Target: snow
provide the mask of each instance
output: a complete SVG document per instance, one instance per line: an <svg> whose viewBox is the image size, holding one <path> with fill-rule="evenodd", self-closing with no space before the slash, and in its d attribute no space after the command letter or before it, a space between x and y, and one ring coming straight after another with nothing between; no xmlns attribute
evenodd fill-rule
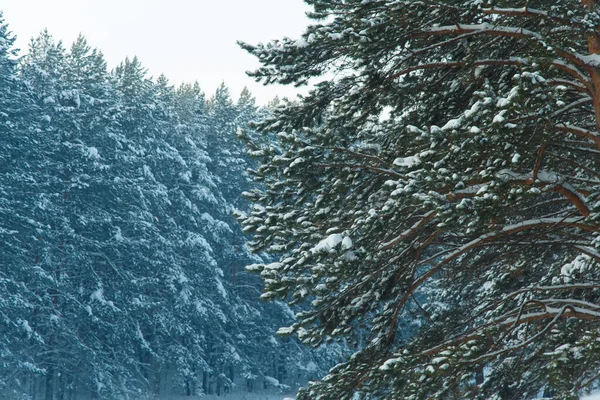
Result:
<svg viewBox="0 0 600 400"><path fill-rule="evenodd" d="M392 358L387 360L379 367L379 370L384 371L391 370L395 364L396 364L401 361L400 359L396 358Z"/></svg>
<svg viewBox="0 0 600 400"><path fill-rule="evenodd" d="M180 272L178 276L178 282L181 284L190 282L186 275L182 272Z"/></svg>
<svg viewBox="0 0 600 400"><path fill-rule="evenodd" d="M594 67L600 67L600 55L598 54L588 54L590 55L575 54L575 56L585 64Z"/></svg>
<svg viewBox="0 0 600 400"><path fill-rule="evenodd" d="M209 243L204 237L199 234L195 233L191 232L193 233L189 233L187 238L186 239L185 244L188 246L193 247L198 246L210 253L213 251L212 248Z"/></svg>
<svg viewBox="0 0 600 400"><path fill-rule="evenodd" d="M188 170L189 171L182 172L180 175L181 179L188 183L191 181L192 176L192 172Z"/></svg>
<svg viewBox="0 0 600 400"><path fill-rule="evenodd" d="M460 24L443 26L431 27L425 30L427 32L439 32L444 33L449 31L451 32L459 30L471 32L488 32L509 33L538 38L541 39L538 33L518 27L500 26L488 23L483 23L481 24Z"/></svg>
<svg viewBox="0 0 600 400"><path fill-rule="evenodd" d="M121 229L118 227L117 227L115 232L114 236L113 236L116 241L121 242L124 240Z"/></svg>
<svg viewBox="0 0 600 400"><path fill-rule="evenodd" d="M406 128L409 133L424 135L426 135L426 132L415 126L411 125L407 125Z"/></svg>
<svg viewBox="0 0 600 400"><path fill-rule="evenodd" d="M283 215L283 220L286 221L292 218L296 215L296 211L292 211Z"/></svg>
<svg viewBox="0 0 600 400"><path fill-rule="evenodd" d="M143 172L144 176L149 178L153 180L155 179L150 167L148 165L144 165L143 168Z"/></svg>
<svg viewBox="0 0 600 400"><path fill-rule="evenodd" d="M502 108L504 108L508 106L514 99L518 94L518 87L512 87L511 91L507 97L505 98L500 98L497 102L497 107Z"/></svg>
<svg viewBox="0 0 600 400"><path fill-rule="evenodd" d="M268 383L274 385L272 386L277 386L281 383L276 379L274 378L269 376L265 376L264 378Z"/></svg>
<svg viewBox="0 0 600 400"><path fill-rule="evenodd" d="M352 248L353 244L352 239L348 237L344 237L341 244L342 245L342 249L346 249L347 250Z"/></svg>
<svg viewBox="0 0 600 400"><path fill-rule="evenodd" d="M195 304L196 311L201 315L205 315L204 316L208 315L208 311L206 307L199 301L196 301Z"/></svg>
<svg viewBox="0 0 600 400"><path fill-rule="evenodd" d="M461 127L462 123L462 119L458 118L460 119L452 119L447 122L441 129L444 131L449 130L453 130L458 129Z"/></svg>
<svg viewBox="0 0 600 400"><path fill-rule="evenodd" d="M495 123L502 123L506 120L505 119L504 115L506 111L504 110L502 111L496 115L494 117L492 122Z"/></svg>
<svg viewBox="0 0 600 400"><path fill-rule="evenodd" d="M278 345L279 347L279 343L275 337L271 336L269 338L269 342L273 345L277 347Z"/></svg>
<svg viewBox="0 0 600 400"><path fill-rule="evenodd" d="M467 118L472 118L479 110L481 106L481 102L479 100L472 105L470 109L465 112L464 113L463 115Z"/></svg>
<svg viewBox="0 0 600 400"><path fill-rule="evenodd" d="M392 111L394 110L393 107L389 106L385 106L382 110L379 116L379 120L380 122L384 122L390 119Z"/></svg>
<svg viewBox="0 0 600 400"><path fill-rule="evenodd" d="M530 7L510 8L495 7L488 9L489 8L482 9L487 12L492 12L500 14L517 13L526 13L539 15L543 16L547 16L549 14L545 11L536 9Z"/></svg>
<svg viewBox="0 0 600 400"><path fill-rule="evenodd" d="M288 335L292 333L293 333L293 328L289 327L282 327L278 329L277 334L280 335Z"/></svg>
<svg viewBox="0 0 600 400"><path fill-rule="evenodd" d="M33 332L33 330L29 324L27 320L21 320L20 323L23 328L26 332L31 333Z"/></svg>
<svg viewBox="0 0 600 400"><path fill-rule="evenodd" d="M590 247L578 245L574 246L574 247L580 250L584 253L598 260L600 260L600 253L594 249Z"/></svg>
<svg viewBox="0 0 600 400"><path fill-rule="evenodd" d="M582 128L578 126L566 124L557 124L556 126L559 128L563 128L569 130L577 131L582 133L586 135L586 136L590 136L596 138L600 138L600 134L594 131L592 131Z"/></svg>
<svg viewBox="0 0 600 400"><path fill-rule="evenodd" d="M574 101L562 108L556 111L552 114L553 117L556 116L560 115L565 112L565 111L579 106L587 103L591 103L592 102L592 98L588 96L584 96L578 100Z"/></svg>
<svg viewBox="0 0 600 400"><path fill-rule="evenodd" d="M409 157L396 158L393 163L394 165L402 167L407 167L409 168L420 164L421 163L421 159L417 156L407 156Z"/></svg>
<svg viewBox="0 0 600 400"><path fill-rule="evenodd" d="M303 157L299 157L295 159L291 162L289 166L291 168L306 161Z"/></svg>
<svg viewBox="0 0 600 400"><path fill-rule="evenodd" d="M105 300L103 294L103 289L101 288L99 288L90 295L90 298L91 300L95 300L103 304L105 303Z"/></svg>
<svg viewBox="0 0 600 400"><path fill-rule="evenodd" d="M220 293L224 299L227 299L228 297L227 291L226 291L222 282L217 278L215 280L217 284L217 288Z"/></svg>
<svg viewBox="0 0 600 400"><path fill-rule="evenodd" d="M310 372L316 372L318 369L316 364L312 361L309 361L306 366L306 370Z"/></svg>
<svg viewBox="0 0 600 400"><path fill-rule="evenodd" d="M338 245L344 241L344 237L340 234L331 234L326 238L320 241L311 251L312 254L315 254L323 252L330 252L338 246Z"/></svg>
<svg viewBox="0 0 600 400"><path fill-rule="evenodd" d="M96 159L96 160L100 159L99 152L97 148L95 147L86 147L84 151L85 151L86 158L87 157L91 159Z"/></svg>
<svg viewBox="0 0 600 400"><path fill-rule="evenodd" d="M540 170L538 173L537 177L540 182L551 183L555 183L559 181L559 177L558 176L555 172L546 170ZM577 192L574 189L573 192Z"/></svg>
<svg viewBox="0 0 600 400"><path fill-rule="evenodd" d="M569 277L578 272L585 272L590 262L590 257L586 255L579 255L571 262L564 265L561 269L561 275Z"/></svg>
<svg viewBox="0 0 600 400"><path fill-rule="evenodd" d="M549 218L529 219L517 224L509 225L506 226L501 230L505 232L513 230L521 227L537 225L539 224L543 225L558 224L562 223L567 224L573 224L578 223L583 221L583 218L575 217L570 218Z"/></svg>
<svg viewBox="0 0 600 400"><path fill-rule="evenodd" d="M234 400L294 400L295 395L275 393L270 393L262 391L257 392L245 392L223 393L219 396L215 394L211 395L204 395L200 397L187 397L173 398L169 400L173 400Z"/></svg>
<svg viewBox="0 0 600 400"><path fill-rule="evenodd" d="M489 187L488 185L484 185L479 188L479 190L475 193L478 195L482 194L488 191Z"/></svg>
<svg viewBox="0 0 600 400"><path fill-rule="evenodd" d="M277 262L273 262L275 263L272 263L264 265L264 269L269 270L274 270L279 269L282 267L282 263Z"/></svg>
<svg viewBox="0 0 600 400"><path fill-rule="evenodd" d="M308 46L308 41L303 38L299 38L301 39L297 39L295 43L295 46L299 48L303 48L307 46Z"/></svg>

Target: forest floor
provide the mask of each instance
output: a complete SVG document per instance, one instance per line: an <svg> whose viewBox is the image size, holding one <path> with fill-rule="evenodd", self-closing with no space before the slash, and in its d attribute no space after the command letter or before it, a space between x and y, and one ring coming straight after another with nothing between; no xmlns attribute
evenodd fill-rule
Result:
<svg viewBox="0 0 600 400"><path fill-rule="evenodd" d="M235 393L221 396L213 396L213 395L200 398L203 400L292 400L295 398L295 394L289 394L285 395L281 394L265 393ZM583 396L580 400L600 400L600 391L597 391L591 394ZM177 398L172 400L178 400Z"/></svg>
<svg viewBox="0 0 600 400"><path fill-rule="evenodd" d="M295 393L285 394L278 393L258 392L254 393L242 392L234 392L236 393L223 394L219 396L215 395L207 395L200 397L173 397L169 400L237 400L293 400L295 397Z"/></svg>
<svg viewBox="0 0 600 400"><path fill-rule="evenodd" d="M268 393L233 393L220 396L213 395L205 396L198 399L205 400L292 400L295 398L295 394L288 394L288 395ZM591 394L583 396L580 400L600 400L600 391ZM191 399L188 396L187 400ZM179 399L171 399L174 400L181 400Z"/></svg>
<svg viewBox="0 0 600 400"><path fill-rule="evenodd" d="M600 400L600 392L596 392L596 393L588 395L582 398L581 400Z"/></svg>

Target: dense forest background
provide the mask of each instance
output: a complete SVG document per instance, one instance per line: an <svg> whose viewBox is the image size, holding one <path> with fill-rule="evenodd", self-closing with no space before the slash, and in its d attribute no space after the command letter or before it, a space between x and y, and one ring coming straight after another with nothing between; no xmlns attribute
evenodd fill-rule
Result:
<svg viewBox="0 0 600 400"><path fill-rule="evenodd" d="M257 106L247 89L234 101L224 84L208 99L196 83L173 87L164 75L152 80L138 59L127 59L109 73L101 52L90 47L82 36L67 50L46 31L32 40L28 52L22 56L13 48L14 37L0 15L0 266L0 397L6 399L157 398L172 394L189 395L292 388L320 375L337 353L330 347L317 354L300 347L295 340L282 340L274 335L277 327L291 323L294 314L281 303L265 305L257 300L263 288L259 278L248 275L243 267L254 262L267 262L269 258L251 254L246 245L246 238L231 215L248 207L239 193L250 188L246 170L252 165L237 135L253 119L270 111Z"/></svg>
<svg viewBox="0 0 600 400"><path fill-rule="evenodd" d="M149 78L138 58L128 59L109 72L101 54L80 38L67 50L46 32L32 40L28 53L20 57L6 25L0 24L0 340L0 398L31 400L101 399L164 400L205 394L251 400L288 396L298 384L297 400L553 399L575 400L600 386L600 4L595 0L463 0L305 0L312 22L298 39L283 38L264 43L238 43L262 65L248 75L261 83L312 87L306 95L261 109L246 89L235 101L224 85L207 97L196 84L173 87L166 77ZM263 283L248 275L242 267L261 276ZM268 307L257 298L274 300Z"/></svg>

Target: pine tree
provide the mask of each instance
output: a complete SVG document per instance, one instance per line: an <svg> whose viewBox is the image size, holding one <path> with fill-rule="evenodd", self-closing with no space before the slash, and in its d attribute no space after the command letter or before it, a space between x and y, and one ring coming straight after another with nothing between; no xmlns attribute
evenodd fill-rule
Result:
<svg viewBox="0 0 600 400"><path fill-rule="evenodd" d="M258 278L239 270L242 265L264 260L248 250L245 237L231 213L244 205L236 185L250 186L244 169L248 166L242 143L236 137L237 127L253 119L257 111L251 94L245 90L236 105L223 84L209 103L197 84L173 88L165 76L151 80L138 59L126 60L109 74L102 53L90 47L82 35L67 50L46 31L31 41L29 53L18 60L13 37L0 19L0 189L0 397L8 399L50 400L74 398L145 398L184 394L223 393L238 385L257 390L267 383L281 388L317 374L326 365L308 351L298 351L297 342L272 337L276 326L293 322L288 310L280 304L265 305L256 302L262 286Z"/></svg>
<svg viewBox="0 0 600 400"><path fill-rule="evenodd" d="M25 374L29 387L42 386L45 398L75 395L84 391L96 393L105 376L123 376L122 364L115 363L111 348L104 344L106 329L114 318L114 308L108 307L102 312L93 313L94 298L98 298L100 276L115 271L98 266L107 259L103 225L107 215L102 213L102 202L95 189L108 168L102 157L106 155L101 146L106 131L112 128L108 104L111 96L104 62L101 56L87 46L84 38L80 37L67 54L46 31L32 41L30 51L20 68L21 76L27 83L37 104L37 111L29 116L32 131L23 136L36 142L28 151L17 155L18 164L30 166L33 170L31 178L20 183L22 189L17 191L24 217L32 223L23 230L32 239L27 250L30 260L21 265L27 287L36 295L26 320L38 339L27 346L29 356L40 374L32 379ZM76 365L88 365L87 372L80 371ZM108 392L115 386L105 385Z"/></svg>
<svg viewBox="0 0 600 400"><path fill-rule="evenodd" d="M278 145L265 144L252 152L262 161L254 176L263 186L247 196L255 204L252 214L240 217L247 231L254 233L253 250L280 254L280 262L250 266L265 279L264 299L276 298L304 306L293 326L281 330L315 346L334 339L350 339L359 351L301 394L300 399L398 398L413 399L471 398L475 399L530 398L544 387L557 398L574 399L596 380L600 364L598 290L600 208L600 7L594 0L524 1L354 1L308 0L315 21L298 40L285 39L255 46L240 44L264 65L252 74L259 82L301 85L322 78L308 96L284 104L257 126L267 134L278 135Z"/></svg>
<svg viewBox="0 0 600 400"><path fill-rule="evenodd" d="M10 31L0 11L0 134L2 138L0 145L0 264L2 268L0 275L0 352L0 392L5 393L18 394L20 381L23 376L20 372L36 373L40 371L31 354L22 343L29 345L40 341L40 335L32 329L29 320L32 306L36 304L38 297L29 284L29 267L31 263L30 242L30 227L36 223L30 219L22 197L30 195L28 182L32 181L37 171L35 167L19 162L19 156L35 154L36 138L30 135L29 124L29 117L37 111L29 90L17 74L18 54L14 47L15 37Z"/></svg>
<svg viewBox="0 0 600 400"><path fill-rule="evenodd" d="M228 87L223 82L217 89L214 96L208 101L209 111L209 120L210 128L207 132L208 148L209 155L213 160L210 165L212 170L218 176L223 178L220 183L223 188L223 192L228 198L232 198L234 193L238 193L236 185L243 170L238 164L239 159L235 150L238 144L242 147L243 145L236 137L236 130L237 126L236 122L239 112L230 95Z"/></svg>

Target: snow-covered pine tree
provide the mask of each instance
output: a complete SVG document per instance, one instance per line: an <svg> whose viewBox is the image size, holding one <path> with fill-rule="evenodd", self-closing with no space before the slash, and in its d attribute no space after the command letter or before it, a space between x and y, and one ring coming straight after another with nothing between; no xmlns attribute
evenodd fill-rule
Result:
<svg viewBox="0 0 600 400"><path fill-rule="evenodd" d="M216 190L225 202L213 206L209 212L219 225L225 223L226 231L215 226L207 231L207 235L212 231L211 244L222 273L222 279L226 288L232 292L229 309L223 308L229 320L218 334L231 337L228 341L234 344L242 359L236 361L230 351L212 350L223 355L211 363L229 379L239 373L246 379L246 390L257 391L267 387L289 385L293 386L331 364L331 359L317 360L314 353L299 351L297 341L276 339L269 327L279 325L279 321L292 321L287 307L277 304L254 304L262 288L260 280L243 269L243 265L264 261L260 256L253 255L246 244L247 238L233 218L233 212L247 209L247 203L241 196L241 192L252 186L246 171L251 163L239 134L243 130L245 135L252 137L255 132L247 126L250 121L257 118L259 111L251 94L247 89L243 89L236 104L232 100L227 87L223 82L217 89L214 95L207 101L205 134L207 155L211 158L208 166L216 180ZM217 346L226 342L223 337L215 341ZM255 321L253 314L257 315L261 314L261 322ZM306 365L315 367L306 369Z"/></svg>
<svg viewBox="0 0 600 400"><path fill-rule="evenodd" d="M23 376L16 371L40 372L23 343L36 342L40 338L31 328L28 321L32 304L37 300L37 295L27 284L28 268L31 264L28 242L29 234L28 230L32 224L24 205L23 194L27 193L28 183L38 171L30 165L25 165L18 162L18 155L35 153L36 140L29 135L29 114L35 112L36 108L30 93L17 75L18 54L14 46L15 36L11 33L0 11L0 135L2 139L0 143L0 264L2 268L0 275L0 357L2 364L0 371L0 392L14 394L20 393L13 390L20 382Z"/></svg>
<svg viewBox="0 0 600 400"><path fill-rule="evenodd" d="M236 187L244 178L245 170L244 166L245 160L239 156L244 144L236 136L236 130L239 125L236 120L241 115L240 111L245 105L238 107L232 99L228 88L223 82L217 89L214 95L208 102L208 112L210 128L207 133L208 151L213 163L209 164L214 173L221 178L219 183L225 196L231 200L241 192ZM251 101L251 98L246 100Z"/></svg>
<svg viewBox="0 0 600 400"><path fill-rule="evenodd" d="M15 369L12 374L19 377L20 385L14 388L45 398L80 395L84 393L112 392L127 379L112 381L106 377L115 376L121 378L126 377L127 363L115 363L115 342L109 340L116 313L104 300L101 284L107 275L114 276L106 241L110 238L104 229L110 217L105 210L105 198L97 188L106 188L107 154L102 145L114 124L110 111L114 109L114 92L109 85L103 57L88 46L81 36L67 54L46 31L31 42L30 51L20 67L21 78L27 83L37 104L36 112L29 115L30 129L22 136L25 140L35 142L15 157L17 165L32 168L31 177L8 186L21 205L15 208L28 223L21 230L26 236L24 254L29 258L20 264L24 286L36 296L28 302L30 310L23 319L32 331L21 345L32 367ZM77 365L87 365L87 371L82 371ZM103 305L96 308L98 300Z"/></svg>
<svg viewBox="0 0 600 400"><path fill-rule="evenodd" d="M295 386L325 366L309 352L298 349L297 342L273 337L275 326L292 322L286 306L258 304L261 282L241 269L241 265L262 260L247 249L245 237L230 213L241 204L235 185L248 185L244 147L236 138L236 127L254 118L256 110L251 94L246 90L235 105L224 86L218 91L211 109L197 84L174 90L164 75L153 81L137 59L126 60L109 75L102 55L81 37L67 51L45 31L31 41L30 51L17 67L18 54L11 47L14 40L0 17L0 223L0 398L38 400L91 397L111 399L144 398L182 394L222 393L228 390L261 390L264 385Z"/></svg>
<svg viewBox="0 0 600 400"><path fill-rule="evenodd" d="M308 96L282 106L257 126L264 132L277 135L280 144L252 150L263 161L254 178L264 186L248 195L254 203L253 214L241 217L246 230L254 233L253 249L280 254L280 262L249 267L262 275L267 286L263 298L277 298L305 306L296 323L280 332L291 334L314 346L335 338L351 339L360 347L356 354L333 369L330 374L301 393L300 399L386 398L391 399L461 398L484 399L529 398L544 388L560 399L572 399L596 381L600 362L600 272L600 13L600 6L594 0L520 1L305 0L313 9L309 16L315 21L298 40L284 39L261 45L240 44L263 63L252 75L261 82L302 85L312 80L315 86Z"/></svg>

